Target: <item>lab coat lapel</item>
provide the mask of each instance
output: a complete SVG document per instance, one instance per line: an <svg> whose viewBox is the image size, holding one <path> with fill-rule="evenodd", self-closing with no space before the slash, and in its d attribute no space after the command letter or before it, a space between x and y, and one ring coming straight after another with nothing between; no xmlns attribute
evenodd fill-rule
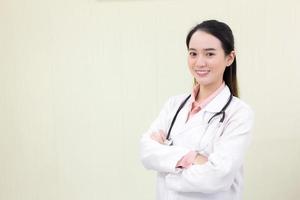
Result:
<svg viewBox="0 0 300 200"><path fill-rule="evenodd" d="M220 117L221 116L216 117L216 120L211 120L213 121L208 124L208 122L213 115L222 110L222 109L226 104L230 96L230 91L228 87L226 86L221 92L221 93L216 96L204 109L206 114L205 116L205 120L208 127L207 126L206 132L201 140L199 145L201 149L207 152L211 151L212 146L210 145L214 139L215 138L220 136L220 132L222 128L221 124L219 123Z"/></svg>
<svg viewBox="0 0 300 200"><path fill-rule="evenodd" d="M187 105L185 105L179 114L177 118L176 122L174 126L173 136L179 135L187 130L191 130L193 128L197 126L205 126L206 124L206 123L203 119L203 112L201 111L193 116L194 117L190 119L186 122L189 112L191 108L191 102L190 99L187 103Z"/></svg>
<svg viewBox="0 0 300 200"><path fill-rule="evenodd" d="M186 121L189 111L191 107L191 100L189 99L186 104L181 110L178 115L172 131L173 132L172 135L174 136L180 133L184 130L185 130L186 126Z"/></svg>
<svg viewBox="0 0 300 200"><path fill-rule="evenodd" d="M203 110L199 111L199 113L195 114L193 118L191 118L187 123L186 120L189 112L191 108L191 99L188 100L186 104L179 113L177 117L176 121L174 125L174 129L172 130L173 134L172 132L173 137L185 131L193 128L197 126L201 126L205 127L206 126L209 119L206 119L207 117L206 113L211 113L207 116L211 116L216 113L220 111L226 103L229 97L230 93L229 87L225 86L225 88L210 102L205 106Z"/></svg>
<svg viewBox="0 0 300 200"><path fill-rule="evenodd" d="M205 106L203 110L209 112L216 113L222 110L223 106L224 107L228 100L230 96L230 91L228 87L229 86L225 86L223 90L213 99Z"/></svg>
<svg viewBox="0 0 300 200"><path fill-rule="evenodd" d="M186 120L189 112L191 108L191 100L189 99L186 104L182 109L179 114L174 125L174 129L171 131L173 132L171 137L175 137L180 134L186 131L186 130L190 130L198 126L199 128L203 127L203 131L204 130L210 117L214 114L220 111L227 102L228 99L230 95L230 91L228 87L226 85L225 88L210 102L205 106L203 110L200 111L196 114L186 123Z"/></svg>

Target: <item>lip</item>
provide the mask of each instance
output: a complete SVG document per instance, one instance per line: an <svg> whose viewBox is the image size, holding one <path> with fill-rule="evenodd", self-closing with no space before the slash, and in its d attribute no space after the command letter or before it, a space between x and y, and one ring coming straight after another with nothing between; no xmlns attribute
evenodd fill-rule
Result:
<svg viewBox="0 0 300 200"><path fill-rule="evenodd" d="M208 69L203 69L199 70L195 70L196 74L201 77L207 76L210 72L210 70Z"/></svg>

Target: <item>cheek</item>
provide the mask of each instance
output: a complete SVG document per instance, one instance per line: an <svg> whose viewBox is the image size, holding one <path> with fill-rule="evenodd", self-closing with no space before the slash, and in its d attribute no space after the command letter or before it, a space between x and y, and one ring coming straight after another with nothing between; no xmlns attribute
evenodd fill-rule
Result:
<svg viewBox="0 0 300 200"><path fill-rule="evenodd" d="M192 59L188 57L187 61L190 68L192 67L194 62L193 59Z"/></svg>
<svg viewBox="0 0 300 200"><path fill-rule="evenodd" d="M193 72L193 68L194 64L193 66L192 62L188 61L188 68L191 73Z"/></svg>
<svg viewBox="0 0 300 200"><path fill-rule="evenodd" d="M211 66L217 70L217 71L221 71L225 70L226 66L226 62L223 60L214 60L213 62L212 60Z"/></svg>
<svg viewBox="0 0 300 200"><path fill-rule="evenodd" d="M226 66L224 66L224 63L218 63L218 64L215 69L216 75L219 76L223 76L224 72L226 68Z"/></svg>

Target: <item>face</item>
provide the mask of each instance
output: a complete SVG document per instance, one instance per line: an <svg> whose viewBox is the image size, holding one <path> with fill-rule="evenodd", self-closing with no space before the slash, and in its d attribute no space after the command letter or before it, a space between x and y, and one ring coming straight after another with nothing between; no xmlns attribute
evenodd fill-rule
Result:
<svg viewBox="0 0 300 200"><path fill-rule="evenodd" d="M190 40L188 52L188 63L191 74L192 74L201 87L208 87L215 88L221 85L223 81L223 74L226 67L231 65L234 60L234 50L229 55L225 55L222 45L220 40L214 36L208 33L201 31L196 31L192 36Z"/></svg>

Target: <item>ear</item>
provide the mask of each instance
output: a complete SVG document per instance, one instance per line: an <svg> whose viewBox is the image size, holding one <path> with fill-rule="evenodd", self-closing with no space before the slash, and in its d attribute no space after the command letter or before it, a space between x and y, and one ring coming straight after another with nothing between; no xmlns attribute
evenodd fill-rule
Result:
<svg viewBox="0 0 300 200"><path fill-rule="evenodd" d="M231 53L226 56L226 66L230 66L233 62L235 58L236 54L235 55L235 51L231 51Z"/></svg>

